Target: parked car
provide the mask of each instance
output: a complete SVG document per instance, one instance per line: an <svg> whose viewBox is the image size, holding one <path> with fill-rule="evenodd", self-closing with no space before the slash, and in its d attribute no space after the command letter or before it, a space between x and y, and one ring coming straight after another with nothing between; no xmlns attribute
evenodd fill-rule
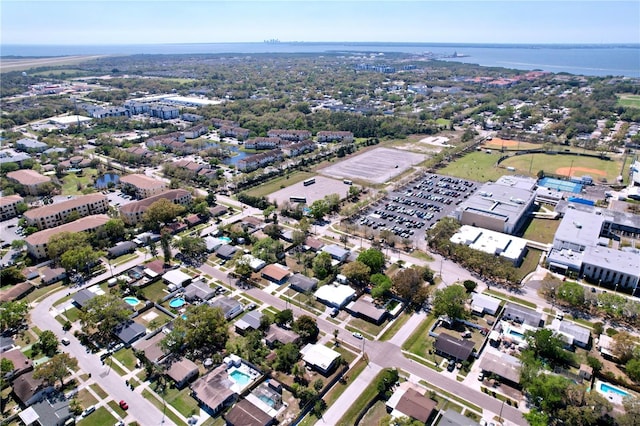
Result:
<svg viewBox="0 0 640 426"><path fill-rule="evenodd" d="M124 410L127 410L129 408L127 403L125 402L127 401L122 400L119 402L119 406Z"/></svg>
<svg viewBox="0 0 640 426"><path fill-rule="evenodd" d="M61 341L62 344L66 346L68 346L70 343L69 339L65 338L62 338Z"/></svg>
<svg viewBox="0 0 640 426"><path fill-rule="evenodd" d="M359 339L363 339L363 335L362 334L358 332L354 332L353 335L355 338Z"/></svg>

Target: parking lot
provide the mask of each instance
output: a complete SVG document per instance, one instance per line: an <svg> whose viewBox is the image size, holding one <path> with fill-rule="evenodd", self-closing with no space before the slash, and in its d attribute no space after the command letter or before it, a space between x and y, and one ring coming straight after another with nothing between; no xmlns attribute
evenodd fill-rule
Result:
<svg viewBox="0 0 640 426"><path fill-rule="evenodd" d="M426 174L414 180L398 191L389 193L385 198L372 205L357 218L353 220L360 228L361 232L366 236L379 234L382 230L388 230L399 238L412 240L414 245L421 247L426 229L435 224L441 218L450 214L465 199L475 192L480 184L476 182L435 174Z"/></svg>

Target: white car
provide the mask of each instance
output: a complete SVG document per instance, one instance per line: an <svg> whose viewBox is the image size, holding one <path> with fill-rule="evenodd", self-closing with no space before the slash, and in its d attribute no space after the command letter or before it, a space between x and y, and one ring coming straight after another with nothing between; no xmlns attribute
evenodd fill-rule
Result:
<svg viewBox="0 0 640 426"><path fill-rule="evenodd" d="M353 335L355 337L358 339L363 339L363 335L362 334L358 332L354 332Z"/></svg>

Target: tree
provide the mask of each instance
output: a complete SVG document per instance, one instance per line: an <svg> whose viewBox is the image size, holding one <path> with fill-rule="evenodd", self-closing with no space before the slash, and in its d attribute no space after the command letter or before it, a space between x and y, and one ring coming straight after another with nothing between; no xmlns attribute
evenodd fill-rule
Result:
<svg viewBox="0 0 640 426"><path fill-rule="evenodd" d="M85 268L85 272L89 273L90 267L96 264L100 257L104 255L103 252L94 250L90 245L86 244L68 250L61 255L59 261L60 265L68 272L74 271L79 272Z"/></svg>
<svg viewBox="0 0 640 426"><path fill-rule="evenodd" d="M160 240L162 251L163 251L164 263L167 264L169 263L172 257L171 246L172 235L168 232L162 232Z"/></svg>
<svg viewBox="0 0 640 426"><path fill-rule="evenodd" d="M26 277L22 273L18 267L12 266L14 267L10 267L4 268L0 270L0 281L3 286L7 286L16 284L25 281Z"/></svg>
<svg viewBox="0 0 640 426"><path fill-rule="evenodd" d="M324 200L316 200L311 204L310 209L310 213L312 217L316 220L321 220L325 215L329 213L330 209L326 201Z"/></svg>
<svg viewBox="0 0 640 426"><path fill-rule="evenodd" d="M294 230L292 233L292 244L295 246L299 246L303 245L306 240L306 234L303 232L298 230Z"/></svg>
<svg viewBox="0 0 640 426"><path fill-rule="evenodd" d="M274 362L274 368L279 371L286 373L290 373L294 365L298 360L300 352L297 346L293 343L287 343L276 349L276 358Z"/></svg>
<svg viewBox="0 0 640 426"><path fill-rule="evenodd" d="M38 342L37 341L36 346L42 353L48 357L52 357L57 351L58 347L58 340L56 336L53 332L49 330L45 330L40 334Z"/></svg>
<svg viewBox="0 0 640 426"><path fill-rule="evenodd" d="M420 270L415 268L406 268L397 272L392 278L394 292L402 298L408 301L415 306L420 306L426 301L430 290L424 286Z"/></svg>
<svg viewBox="0 0 640 426"><path fill-rule="evenodd" d="M95 337L99 341L105 343L111 339L112 333L115 327L129 318L131 314L131 310L129 306L124 303L121 298L114 294L106 293L105 294L96 296L88 301L86 303L79 316L83 331L88 334L94 330L96 331Z"/></svg>
<svg viewBox="0 0 640 426"><path fill-rule="evenodd" d="M361 262L370 268L371 273L380 273L384 269L385 263L385 259L384 254L379 250L374 248L370 248L363 251L358 255L357 260Z"/></svg>
<svg viewBox="0 0 640 426"><path fill-rule="evenodd" d="M625 365L625 370L630 379L631 379L635 382L640 382L640 358L631 358Z"/></svg>
<svg viewBox="0 0 640 426"><path fill-rule="evenodd" d="M390 291L393 285L392 281L388 276L383 274L378 273L374 274L370 278L370 280L373 285L371 292L371 296L375 299L382 299L386 297Z"/></svg>
<svg viewBox="0 0 640 426"><path fill-rule="evenodd" d="M376 390L377 390L379 395L386 399L388 399L391 395L391 391L399 379L399 375L396 369L385 368L379 375L375 383Z"/></svg>
<svg viewBox="0 0 640 426"><path fill-rule="evenodd" d="M293 313L291 309L286 309L279 312L275 315L275 322L280 325L284 325L289 324L292 320L293 322Z"/></svg>
<svg viewBox="0 0 640 426"><path fill-rule="evenodd" d="M585 295L585 291L582 285L576 282L566 281L561 284L558 289L557 294L557 298L566 302L572 306L578 307L584 305Z"/></svg>
<svg viewBox="0 0 640 426"><path fill-rule="evenodd" d="M245 282L249 279L253 270L250 265L249 259L245 256L243 252L238 252L234 257L235 266L234 271L237 275L241 277L242 281Z"/></svg>
<svg viewBox="0 0 640 426"><path fill-rule="evenodd" d="M532 351L536 358L543 359L553 364L565 365L569 363L572 357L570 353L564 350L565 341L560 336L549 329L540 329L533 332L526 332L526 338L529 348L528 350Z"/></svg>
<svg viewBox="0 0 640 426"><path fill-rule="evenodd" d="M1 358L0 361L0 387L4 388L6 384L5 380L5 376L7 376L15 370L15 368L14 363L10 360L6 358Z"/></svg>
<svg viewBox="0 0 640 426"><path fill-rule="evenodd" d="M55 355L47 362L36 367L33 377L37 379L44 379L53 384L56 380L60 380L61 387L64 387L64 378L71 374L71 370L75 370L79 367L76 359L71 357L66 353L60 353Z"/></svg>
<svg viewBox="0 0 640 426"><path fill-rule="evenodd" d="M272 239L276 241L279 240L282 235L282 230L279 225L273 224L269 224L263 228L263 232Z"/></svg>
<svg viewBox="0 0 640 426"><path fill-rule="evenodd" d="M83 232L74 233L70 232L62 232L51 237L47 245L49 256L56 261L59 261L61 256L68 251L75 248L88 246L88 234Z"/></svg>
<svg viewBox="0 0 640 426"><path fill-rule="evenodd" d="M469 314L465 306L468 296L464 287L459 285L453 285L436 291L433 301L433 313L435 316L446 315L453 320L467 318Z"/></svg>
<svg viewBox="0 0 640 426"><path fill-rule="evenodd" d="M16 301L8 301L0 304L0 328L3 330L19 328L22 325L26 318L29 308L26 302Z"/></svg>
<svg viewBox="0 0 640 426"><path fill-rule="evenodd" d="M432 269L425 265L421 270L422 275L422 279L426 282L433 284L434 282L434 277L435 275Z"/></svg>
<svg viewBox="0 0 640 426"><path fill-rule="evenodd" d="M463 283L463 285L468 293L470 293L474 291L477 286L477 284L475 281L471 280L465 280Z"/></svg>
<svg viewBox="0 0 640 426"><path fill-rule="evenodd" d="M177 241L176 246L186 257L193 259L199 259L207 253L207 249L205 241L201 238L196 236L184 236Z"/></svg>
<svg viewBox="0 0 640 426"><path fill-rule="evenodd" d="M156 241L152 241L149 237L148 239L148 243L149 251L152 257L156 257L158 254L157 246Z"/></svg>
<svg viewBox="0 0 640 426"><path fill-rule="evenodd" d="M162 340L162 345L175 353L180 353L182 346L191 354L208 355L216 353L225 347L226 342L228 338L228 324L221 309L207 304L200 304L200 305L188 307L184 315L175 318L173 330Z"/></svg>
<svg viewBox="0 0 640 426"><path fill-rule="evenodd" d="M626 364L629 360L633 358L636 348L636 344L635 340L631 334L625 331L621 331L612 337L613 342L612 347L612 353L619 359L621 363Z"/></svg>
<svg viewBox="0 0 640 426"><path fill-rule="evenodd" d="M169 200L165 199L160 199L150 205L143 215L142 222L147 229L155 230L157 231L161 229L162 225L171 222L185 211L185 207L178 204L175 204Z"/></svg>
<svg viewBox="0 0 640 426"><path fill-rule="evenodd" d="M363 286L367 284L369 279L371 270L368 266L361 262L357 260L349 263L343 267L342 272L350 281L359 286Z"/></svg>
<svg viewBox="0 0 640 426"><path fill-rule="evenodd" d="M313 259L313 270L314 274L318 279L322 280L326 278L333 273L331 262L331 257L328 253L323 251L319 254Z"/></svg>
<svg viewBox="0 0 640 426"><path fill-rule="evenodd" d="M281 254L284 253L284 247L282 243L269 237L267 237L260 240L254 244L252 251L252 255L268 263L275 263L278 259Z"/></svg>
<svg viewBox="0 0 640 426"><path fill-rule="evenodd" d="M320 330L319 329L315 319L308 315L301 315L293 324L293 330L300 335L301 339L304 343L312 343L316 341Z"/></svg>

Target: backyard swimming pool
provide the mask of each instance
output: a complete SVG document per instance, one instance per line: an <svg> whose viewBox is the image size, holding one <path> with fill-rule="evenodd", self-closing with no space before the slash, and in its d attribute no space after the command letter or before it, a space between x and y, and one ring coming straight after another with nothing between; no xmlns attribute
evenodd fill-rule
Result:
<svg viewBox="0 0 640 426"><path fill-rule="evenodd" d="M126 297L125 296L124 301L131 306L135 306L141 303L140 300L135 297Z"/></svg>
<svg viewBox="0 0 640 426"><path fill-rule="evenodd" d="M229 375L233 381L237 384L241 386L245 386L249 383L251 379L249 375L237 369L232 371Z"/></svg>
<svg viewBox="0 0 640 426"><path fill-rule="evenodd" d="M182 307L185 303L185 299L183 298L174 298L169 302L169 306L172 308L178 308Z"/></svg>
<svg viewBox="0 0 640 426"><path fill-rule="evenodd" d="M219 236L219 240L224 241L227 243L231 243L232 241L232 239L228 237L224 236L220 237Z"/></svg>
<svg viewBox="0 0 640 426"><path fill-rule="evenodd" d="M599 387L600 391L604 393L613 393L618 395L622 397L625 397L629 396L629 393L622 390L606 383L600 382Z"/></svg>

